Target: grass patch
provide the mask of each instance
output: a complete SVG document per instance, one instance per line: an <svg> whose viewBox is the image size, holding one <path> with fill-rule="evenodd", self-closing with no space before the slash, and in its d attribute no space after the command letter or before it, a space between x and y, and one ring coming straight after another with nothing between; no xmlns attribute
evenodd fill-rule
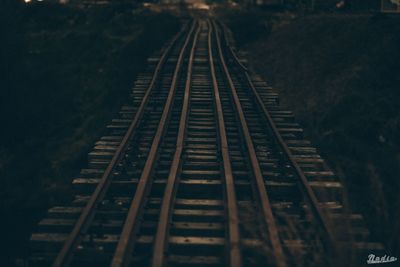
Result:
<svg viewBox="0 0 400 267"><path fill-rule="evenodd" d="M126 101L136 76L145 66L147 57L177 32L180 24L178 19L163 13L155 14L137 9L132 5L118 5L80 9L67 6L38 3L33 5L23 5L10 1L3 5L0 11L0 32L2 36L0 73L2 84L0 103L0 115L2 123L2 135L0 149L0 174L2 185L0 191L0 211L3 215L0 226L3 246L2 263L10 262L16 257L20 257L27 253L27 243L31 229L49 206L62 203L70 198L70 183L72 178L86 162L86 156L95 140L100 137L107 123L112 119L122 103Z"/></svg>

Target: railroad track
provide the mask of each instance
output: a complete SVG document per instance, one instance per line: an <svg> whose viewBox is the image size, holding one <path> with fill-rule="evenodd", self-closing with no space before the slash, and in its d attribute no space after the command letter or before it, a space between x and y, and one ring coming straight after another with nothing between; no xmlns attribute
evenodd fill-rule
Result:
<svg viewBox="0 0 400 267"><path fill-rule="evenodd" d="M292 113L280 108L277 94L262 80L248 71L234 51L229 33L223 25L211 20L196 20L185 26L164 49L162 54L150 59L148 70L136 80L129 105L122 107L118 117L108 127L108 134L98 141L89 156L89 165L73 182L76 189L75 200L68 206L51 208L32 235L29 266L259 266L329 266L340 260L350 260L349 256L362 257L367 253L384 249L379 243L371 242L361 215L348 212L344 209L342 185L310 144L302 138L302 129L295 123Z"/></svg>

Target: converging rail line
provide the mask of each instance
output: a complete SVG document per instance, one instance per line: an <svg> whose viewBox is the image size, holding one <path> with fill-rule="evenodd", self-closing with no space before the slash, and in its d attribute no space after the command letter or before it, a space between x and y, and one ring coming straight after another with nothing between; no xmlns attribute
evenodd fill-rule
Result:
<svg viewBox="0 0 400 267"><path fill-rule="evenodd" d="M361 215L347 212L343 206L342 185L310 144L302 138L302 129L294 122L292 113L281 109L277 96L268 85L246 68L235 52L229 32L225 26L213 20L194 20L186 25L166 46L159 58L149 60L148 70L139 77L132 92L130 104L122 108L120 114L108 127L108 134L98 141L89 156L89 166L72 182L76 188L75 200L68 207L52 207L31 238L32 253L28 266L151 266L155 267L172 266L333 266L337 262L384 249L379 243L371 242Z"/></svg>

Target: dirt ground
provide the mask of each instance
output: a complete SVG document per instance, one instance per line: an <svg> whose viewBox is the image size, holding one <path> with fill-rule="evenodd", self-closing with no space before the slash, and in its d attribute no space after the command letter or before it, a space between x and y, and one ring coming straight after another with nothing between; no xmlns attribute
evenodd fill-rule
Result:
<svg viewBox="0 0 400 267"><path fill-rule="evenodd" d="M67 6L41 3L22 5L15 1L6 1L0 10L0 33L2 37L0 44L1 63L0 68L1 91L0 104L0 120L2 125L0 149L0 209L1 219L0 232L2 248L0 266L11 266L16 257L23 257L27 252L29 235L33 227L49 206L62 204L71 197L70 183L72 179L84 165L89 151L95 140L100 137L105 127L128 96L136 76L145 66L147 57L154 51L160 48L180 28L180 21L176 18L163 13L156 14L125 4L110 7L81 9Z"/></svg>
<svg viewBox="0 0 400 267"><path fill-rule="evenodd" d="M353 14L328 13L310 14L254 12L237 12L230 13L227 20L232 29L237 43L241 50L247 53L250 65L280 93L282 103L295 112L297 119L304 127L307 135L316 145L347 186L351 202L356 210L360 210L364 215L375 237L387 245L387 253L399 256L400 217L398 211L400 207L400 140L400 74L400 16L365 13Z"/></svg>

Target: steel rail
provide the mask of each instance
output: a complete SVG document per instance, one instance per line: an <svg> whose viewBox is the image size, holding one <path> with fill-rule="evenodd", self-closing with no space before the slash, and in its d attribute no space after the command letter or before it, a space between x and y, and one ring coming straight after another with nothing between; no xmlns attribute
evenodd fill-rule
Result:
<svg viewBox="0 0 400 267"><path fill-rule="evenodd" d="M248 71L247 67L242 64L244 63L241 63L235 52L234 53L233 49L231 45L228 45L228 40L226 28L226 26L218 21L217 23L219 24L222 29L223 27L223 33L225 42L227 45L226 45L229 50L230 53L233 57L235 62L246 72Z"/></svg>
<svg viewBox="0 0 400 267"><path fill-rule="evenodd" d="M213 20L213 25L215 29L215 34L219 55L220 63L222 67L229 85L241 126L252 168L253 174L254 174L257 192L261 203L261 207L268 230L272 247L274 252L276 266L281 267L287 266L284 255L276 223L273 214L261 169L255 150L250 133L239 98L237 94L236 88L233 82L226 64L223 54L221 43L215 22Z"/></svg>
<svg viewBox="0 0 400 267"><path fill-rule="evenodd" d="M174 155L162 201L161 210L156 235L155 234L152 262L152 267L162 267L165 263L165 253L167 249L168 235L170 223L172 206L176 196L176 190L179 180L184 142L186 136L190 99L190 92L193 64L195 51L199 33L201 28L199 26L194 36L193 45L190 54L188 65L183 102L176 145L176 149Z"/></svg>
<svg viewBox="0 0 400 267"><path fill-rule="evenodd" d="M234 267L238 267L242 266L242 258L240 248L240 237L237 201L231 164L229 154L229 150L223 112L217 79L214 64L212 49L212 31L213 31L211 23L207 21L209 29L208 34L208 39L209 61L214 92L214 100L216 107L216 111L218 122L218 131L220 147L223 160L223 166L226 198L227 204L226 209L228 216L228 227L229 241L228 245L229 259L229 266Z"/></svg>
<svg viewBox="0 0 400 267"><path fill-rule="evenodd" d="M167 57L180 36L186 31L187 24L171 41L165 50L160 59L153 74L151 82L136 113L134 118L111 160L103 174L94 192L91 196L88 202L84 208L70 235L68 237L52 265L54 267L67 266L70 262L73 252L76 248L88 229L90 224L94 217L95 209L104 197L111 183L111 175L112 171L121 158L128 144L129 140L138 126L138 123L141 119L150 97L150 95L154 88L161 71L161 69L164 65Z"/></svg>
<svg viewBox="0 0 400 267"><path fill-rule="evenodd" d="M139 226L139 214L143 208L144 200L147 195L151 182L151 177L161 141L166 129L172 107L175 94L180 71L183 64L185 52L191 38L197 22L193 24L193 25L186 39L183 47L179 55L169 92L156 133L154 138L141 176L127 215L118 244L111 263L111 266L116 267L129 265L133 248L136 240L133 238Z"/></svg>
<svg viewBox="0 0 400 267"><path fill-rule="evenodd" d="M264 104L259 94L252 81L247 69L239 62L237 57L234 57L235 61L245 70L246 81L255 97L259 106L261 107L263 113L266 118L274 136L276 139L279 145L286 155L289 162L295 171L296 175L299 179L298 181L303 192L306 196L311 207L312 212L321 226L323 231L325 232L328 245L332 250L334 254L338 247L333 233L330 228L326 218L318 203L317 198L300 166L298 164L289 148L279 132L279 131L274 122L270 113ZM234 54L233 49L229 49L233 56ZM226 45L230 47L226 38ZM226 37L226 32L224 31L225 39Z"/></svg>

